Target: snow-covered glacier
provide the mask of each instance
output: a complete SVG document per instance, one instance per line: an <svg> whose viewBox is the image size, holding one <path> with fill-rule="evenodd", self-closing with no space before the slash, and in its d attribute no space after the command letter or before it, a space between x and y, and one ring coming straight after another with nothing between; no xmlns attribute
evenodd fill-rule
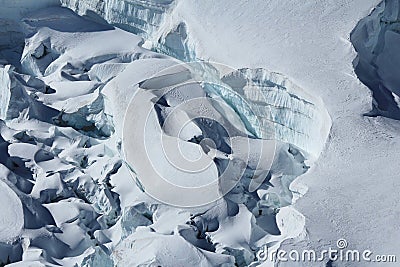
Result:
<svg viewBox="0 0 400 267"><path fill-rule="evenodd" d="M175 4L171 1L61 1L64 5L85 16L79 16L69 9L60 7L37 8L33 5L29 12L21 12L21 21L16 20L21 51L9 51L15 40L8 40L0 70L0 114L1 192L9 206L15 206L15 210L3 210L8 219L18 221L7 234L0 228L0 261L11 266L185 266L257 266L256 252L266 244L277 249L283 240L303 234L305 218L290 206L304 193L304 189L291 187L293 180L305 173L321 152L328 137L331 121L321 99L293 83L283 75L261 68L253 69L247 68L237 69L206 61L194 61L195 48L187 44L188 30L183 22L171 28L162 25ZM162 34L161 42L147 50L143 46L147 38L151 39ZM19 0L12 8L19 10ZM18 64L12 65L18 55Z"/></svg>

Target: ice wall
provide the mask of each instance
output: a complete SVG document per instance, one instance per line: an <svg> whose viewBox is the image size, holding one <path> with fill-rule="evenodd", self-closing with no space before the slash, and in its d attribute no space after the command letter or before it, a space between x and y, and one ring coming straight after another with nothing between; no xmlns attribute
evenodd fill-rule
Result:
<svg viewBox="0 0 400 267"><path fill-rule="evenodd" d="M8 109L8 105L10 100L10 92L11 82L9 74L10 68L10 66L4 66L6 67L1 66L0 69L0 119L3 120L6 118Z"/></svg>
<svg viewBox="0 0 400 267"><path fill-rule="evenodd" d="M165 32L164 33L162 29L158 34L161 36L153 36L153 39L150 44L152 49L156 51L173 57L183 61L188 62L196 60L195 47L190 44L189 36L187 26L183 21L175 27Z"/></svg>
<svg viewBox="0 0 400 267"><path fill-rule="evenodd" d="M172 6L173 0L103 0L97 0L91 1L85 0L81 1L75 0L61 0L62 5L71 9L81 15L88 15L88 16L98 20L104 19L109 23L131 32L147 38L159 27L166 12Z"/></svg>
<svg viewBox="0 0 400 267"><path fill-rule="evenodd" d="M317 158L321 152L323 148L329 133L331 122L329 115L322 102L319 98L306 93L303 89L290 82L287 78L280 74L268 71L264 69L242 69L225 76L221 79L243 98L242 102L247 103L248 107L243 114L247 121L251 122L257 137L265 139L274 139L295 145L307 153L313 158ZM232 102L236 107L235 101L229 100L230 96L228 95L228 101Z"/></svg>
<svg viewBox="0 0 400 267"><path fill-rule="evenodd" d="M400 95L400 72L398 68L400 61L400 51L398 45L400 41L400 0L384 0L372 11L370 15L361 20L351 34L351 40L358 54L354 62L355 71L358 77L364 84L370 88L373 94L373 109L369 115L377 116L381 115L396 119L400 119L399 99Z"/></svg>
<svg viewBox="0 0 400 267"><path fill-rule="evenodd" d="M24 75L21 75L14 72L15 67L8 65L4 67L0 67L0 120L13 119L18 118L24 110L28 108L35 100L29 96L29 90L25 90L23 79ZM26 116L29 113L33 116L37 115L38 108L35 111L25 113Z"/></svg>
<svg viewBox="0 0 400 267"><path fill-rule="evenodd" d="M157 52L168 55L186 62L196 59L195 50L189 43L189 36L187 26L183 21L175 18L171 19L175 2L174 0L130 0L116 1L118 0L95 1L61 0L62 5L71 9L81 15L86 15L99 22L105 21L120 28L141 36L148 42L143 46Z"/></svg>
<svg viewBox="0 0 400 267"><path fill-rule="evenodd" d="M272 138L271 133L273 127L273 135L279 140L294 144L316 158L322 150L330 128L330 119L320 100L305 93L303 89L299 88L280 75L260 70L241 70L231 76L237 77L224 77L227 84L231 86L232 79L237 79L239 75L246 85L247 90L243 99L231 90L225 90L224 86L212 88L237 110L250 132L261 138ZM116 1L111 0L101 1L90 1L62 0L63 5L73 10L79 14L87 14L93 17L97 16L103 18L107 21L131 32L138 34L151 41L150 47L156 51L176 58L180 60L188 62L196 60L195 47L190 41L190 32L183 20L177 25L168 20L164 20L165 13L173 9L173 0L157 1L138 1L134 0ZM249 107L244 106L247 102L251 102ZM179 21L175 18L170 20ZM303 95L298 98L297 94ZM254 95L258 92L258 96Z"/></svg>
<svg viewBox="0 0 400 267"><path fill-rule="evenodd" d="M210 93L218 95L236 111L245 125L248 131L256 137L264 139L277 140L294 145L306 153L309 158L316 159L322 151L330 130L331 123L331 119L320 98L311 95L301 88L292 83L283 75L265 70L266 69L241 69L230 73L222 77L222 83L209 84L206 88Z"/></svg>

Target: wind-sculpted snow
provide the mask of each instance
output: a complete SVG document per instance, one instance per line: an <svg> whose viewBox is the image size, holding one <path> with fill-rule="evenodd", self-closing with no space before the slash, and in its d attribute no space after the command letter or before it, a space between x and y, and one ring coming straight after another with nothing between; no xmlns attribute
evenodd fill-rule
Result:
<svg viewBox="0 0 400 267"><path fill-rule="evenodd" d="M110 115L104 112L104 98L101 92L103 85L99 79L106 70L92 67L101 63L112 63L116 65L131 62L142 56L142 50L138 46L136 50L131 50L131 46L141 42L140 38L108 26L104 26L79 18L72 12L66 9L55 9L55 14L39 12L24 21L27 35L31 37L27 40L21 61L23 70L27 73L41 78L45 83L36 82L38 87L31 89L34 100L58 115L54 120L58 125L72 127L98 137L110 137L114 129ZM98 48L96 44L117 37L121 41L111 46ZM68 23L72 26L68 28L63 27L63 23ZM97 31L103 34L90 33Z"/></svg>
<svg viewBox="0 0 400 267"><path fill-rule="evenodd" d="M303 89L296 86L282 75L264 70L243 70L231 74L232 77L225 77L221 79L235 90L225 90L224 86L217 88L211 88L215 85L207 86L212 91L216 90L227 103L236 108L245 107L239 113L248 130L257 137L267 139L276 138L282 141L291 143L306 151L313 159L317 158L325 143L330 127L330 119L320 99L307 94ZM186 62L196 61L195 47L191 44L188 30L185 23L181 22L175 26L162 14L156 22L150 22L156 27L144 28L144 34L129 28L126 30L143 35L147 40L151 40L151 48L156 51L173 57ZM118 16L114 14L108 14L109 10L114 10L124 14L124 18L131 16L140 17L147 23L151 20L150 16L143 18L143 14L148 14L147 6L160 5L165 5L173 11L173 1L157 2L145 1L139 5L134 1L128 3L123 1L117 5L115 1L97 2L87 2L83 1L77 2L65 1L64 5L81 14L85 14L89 10L103 17L109 22L113 22ZM261 92L260 96L253 96L245 95L243 100L240 92L251 94L255 92ZM228 84L232 82L234 83L241 79L242 86L249 89L238 88L236 84ZM133 23L128 21L120 21L124 29ZM137 9L142 10L141 15L136 14ZM256 114L244 114L253 110ZM259 87L268 88L260 91ZM253 101L252 97L261 98ZM240 91L238 95L234 92ZM166 12L167 8L161 11ZM258 102L265 102L260 105ZM293 107L293 112L289 111Z"/></svg>
<svg viewBox="0 0 400 267"><path fill-rule="evenodd" d="M358 54L354 62L355 71L359 79L372 91L373 97L373 109L368 115L376 116L380 115L396 119L400 119L400 111L399 107L400 103L400 73L397 67L400 63L399 50L398 46L400 39L400 32L399 34L400 24L399 19L400 1L396 0L384 0L372 11L370 15L361 20L351 34L351 40Z"/></svg>
<svg viewBox="0 0 400 267"><path fill-rule="evenodd" d="M235 69L216 63L195 62L183 63L170 55L189 61L194 59L187 44L185 23L166 35L159 49L164 55L143 48L141 37L106 24L87 20L64 8L50 8L35 12L23 19L20 28L26 39L18 67L6 63L0 67L0 188L2 200L15 208L2 210L7 217L0 226L10 228L7 232L0 228L0 264L9 262L13 266L216 266L257 266L255 254L265 243L276 249L284 239L297 237L303 230L304 217L290 207L299 193L290 187L293 180L307 171L305 160L317 158L327 137L330 121L321 101L316 97L311 96L282 76L262 69ZM81 1L68 3L81 13L91 10L108 12L114 23L126 23L124 19L131 20L136 28L139 20L145 21L143 32L161 23L162 13L172 5L170 1Z"/></svg>

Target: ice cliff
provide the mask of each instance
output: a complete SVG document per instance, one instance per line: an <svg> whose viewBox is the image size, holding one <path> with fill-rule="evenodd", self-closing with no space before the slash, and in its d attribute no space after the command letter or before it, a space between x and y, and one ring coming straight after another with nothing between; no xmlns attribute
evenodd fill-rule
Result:
<svg viewBox="0 0 400 267"><path fill-rule="evenodd" d="M67 0L61 0L61 2L64 6L69 8L81 15L87 15L95 19L101 18L105 20L109 23L116 26L147 38L154 32L156 31L162 22L166 12L170 9L173 4L173 0L125 0L121 1L117 0L104 0L89 1Z"/></svg>
<svg viewBox="0 0 400 267"><path fill-rule="evenodd" d="M359 79L372 91L373 97L373 109L368 115L376 116L380 115L396 119L400 119L399 99L400 95L400 76L397 67L400 61L398 44L400 40L400 2L397 0L384 0L366 17L359 22L351 34L351 40L358 54L354 62L355 71Z"/></svg>
<svg viewBox="0 0 400 267"><path fill-rule="evenodd" d="M261 69L242 69L223 76L222 81L227 84L237 93L242 97L242 101L247 103L252 111L249 115L243 113L251 123L257 137L265 139L275 139L292 144L300 148L310 156L308 157L317 158L322 150L329 132L330 124L330 118L321 100L309 94L304 90L291 82L281 74L271 72ZM238 103L233 103L233 106L240 107ZM227 101L233 101L228 98Z"/></svg>

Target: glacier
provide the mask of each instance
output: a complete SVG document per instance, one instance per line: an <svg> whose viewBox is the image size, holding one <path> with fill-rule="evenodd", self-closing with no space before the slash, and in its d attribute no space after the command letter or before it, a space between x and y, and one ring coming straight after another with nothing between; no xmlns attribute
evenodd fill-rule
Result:
<svg viewBox="0 0 400 267"><path fill-rule="evenodd" d="M251 116L248 120L252 122L251 124L255 129L256 136L263 139L276 139L284 142L293 144L307 153L308 157L316 159L319 155L323 148L329 132L330 124L330 118L321 100L309 94L304 90L291 82L281 74L270 72L263 69L242 69L223 76L222 81L227 84L245 100L241 100L248 103L252 112ZM232 106L240 106L235 102Z"/></svg>
<svg viewBox="0 0 400 267"><path fill-rule="evenodd" d="M11 62L18 67L19 58L23 48L24 42L24 35L22 32L20 21L24 16L30 12L51 6L59 6L59 0L42 0L38 1L28 0L23 0L11 1L1 0L0 3L1 8L0 13L0 59L6 63Z"/></svg>
<svg viewBox="0 0 400 267"><path fill-rule="evenodd" d="M21 208L25 219L23 225L15 225L5 238L0 239L1 262L13 266L114 266L144 266L152 264L182 266L189 264L208 266L258 266L254 253L266 243L277 249L283 240L302 234L305 218L290 207L301 193L290 187L295 178L305 173L322 151L330 130L330 119L322 101L291 82L285 76L260 68L235 69L204 61L195 61L195 49L188 42L188 29L183 22L172 28L160 26L173 6L172 1L61 1L85 17L80 17L67 8L54 7L38 10L24 17L18 25L18 34L24 38L18 66L12 67L7 57L0 69L1 101L1 173L4 180L1 189L11 206L23 206L9 217L21 222ZM194 194L174 195L174 190L165 193L154 187L152 180L159 173L171 182L186 186L207 185L222 176L222 182L213 184L212 191L193 190ZM190 162L200 155L207 169L191 173L171 167L169 159L181 164L175 145L181 146ZM154 39L158 33L163 36L151 50L146 50L144 38ZM148 164L146 157L155 166L156 174ZM145 129L147 134L143 136L139 129ZM107 20L111 25L101 20L97 15ZM10 47L15 41L7 40Z"/></svg>

